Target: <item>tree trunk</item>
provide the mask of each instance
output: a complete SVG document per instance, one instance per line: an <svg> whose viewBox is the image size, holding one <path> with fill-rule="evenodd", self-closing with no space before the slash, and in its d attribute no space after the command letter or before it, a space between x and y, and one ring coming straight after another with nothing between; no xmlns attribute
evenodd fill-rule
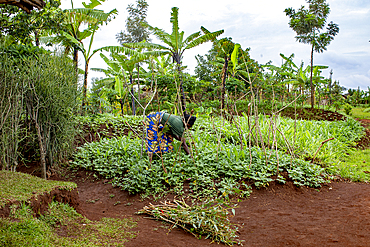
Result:
<svg viewBox="0 0 370 247"><path fill-rule="evenodd" d="M181 68L180 62L177 62L177 68L179 76L180 82L181 98L181 105L183 113L186 113L186 111L185 96L183 86L183 82Z"/></svg>
<svg viewBox="0 0 370 247"><path fill-rule="evenodd" d="M89 60L87 59L85 63L84 81L83 86L83 93L82 108L82 112L84 112L84 108L87 100L87 82L88 70Z"/></svg>
<svg viewBox="0 0 370 247"><path fill-rule="evenodd" d="M38 31L34 31L35 39L35 43L38 48L40 45Z"/></svg>
<svg viewBox="0 0 370 247"><path fill-rule="evenodd" d="M138 62L137 67L137 78L138 92L138 100L140 100L140 82L139 78L140 78L139 74L140 66Z"/></svg>
<svg viewBox="0 0 370 247"><path fill-rule="evenodd" d="M221 97L221 110L225 109L224 108L225 85L227 73L228 67L229 58L226 54L225 56L225 60L224 65L222 71L222 80Z"/></svg>
<svg viewBox="0 0 370 247"><path fill-rule="evenodd" d="M77 72L78 70L78 50L77 48L73 48L73 60L75 64L75 68Z"/></svg>
<svg viewBox="0 0 370 247"><path fill-rule="evenodd" d="M133 115L136 115L135 101L134 96L133 83L133 79L131 73L130 76L130 81L131 87L131 91L132 97L131 95L132 101L132 111Z"/></svg>
<svg viewBox="0 0 370 247"><path fill-rule="evenodd" d="M314 103L315 97L314 95L315 91L314 93L314 88L312 80L313 74L313 57L314 47L312 44L311 55L311 60L310 77L310 81L311 97L311 106L312 110L314 107Z"/></svg>
<svg viewBox="0 0 370 247"><path fill-rule="evenodd" d="M46 155L45 148L43 142L43 140L40 127L36 119L34 119L35 125L37 131L38 141L39 141L40 155L41 166L42 176L45 180L46 178Z"/></svg>

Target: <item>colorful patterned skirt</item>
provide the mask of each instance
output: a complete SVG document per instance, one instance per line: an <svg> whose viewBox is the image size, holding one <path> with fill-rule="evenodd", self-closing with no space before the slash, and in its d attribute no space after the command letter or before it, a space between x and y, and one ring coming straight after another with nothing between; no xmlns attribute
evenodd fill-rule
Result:
<svg viewBox="0 0 370 247"><path fill-rule="evenodd" d="M173 144L172 146L173 139L172 135L163 132L163 130L164 126L160 123L164 113L162 112L153 112L148 115L147 115L145 123L146 129L146 142L147 152L154 153L158 153L162 152L163 153L168 152L173 150Z"/></svg>

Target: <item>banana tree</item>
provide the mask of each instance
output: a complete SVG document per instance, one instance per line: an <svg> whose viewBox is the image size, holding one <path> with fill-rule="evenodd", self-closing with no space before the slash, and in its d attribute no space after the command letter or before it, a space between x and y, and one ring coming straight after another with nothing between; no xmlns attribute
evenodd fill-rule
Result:
<svg viewBox="0 0 370 247"><path fill-rule="evenodd" d="M91 36L88 46L86 50L81 40L77 37L66 32L62 32L62 34L70 43L74 44L77 49L82 52L85 60L85 66L83 88L83 93L82 108L84 108L86 100L87 86L88 69L90 60L95 53L99 51L99 49L91 51L92 47L94 36L96 32L103 23L106 23L119 12L115 9L114 9L107 13L101 10L91 9L90 8L93 8L100 4L100 1L94 0L89 5L83 4L89 8L78 9L73 9L73 13L77 16L83 16L89 23L88 28L81 33L79 31L75 30L73 25L71 25L71 29L77 32L73 34L78 34L83 35L79 37L87 37Z"/></svg>
<svg viewBox="0 0 370 247"><path fill-rule="evenodd" d="M152 66L153 71L158 74L164 76L162 75L166 75L174 71L174 66L171 65L173 65L171 62L171 56L164 54L162 54L158 57L153 57ZM149 65L151 65L150 62Z"/></svg>
<svg viewBox="0 0 370 247"><path fill-rule="evenodd" d="M229 63L231 59L231 54L234 53L234 57L240 46L239 44L234 44L231 40L231 38L223 38L219 40L218 41L215 37L212 41L213 41L214 48L216 49L218 53L216 57L216 61L213 62L213 64L219 67L222 66L221 77L222 84L221 91L221 110L224 109L225 87L225 82L226 82ZM207 35L211 33L210 31L203 27L201 27L202 32ZM234 70L236 65L236 64L234 59Z"/></svg>
<svg viewBox="0 0 370 247"><path fill-rule="evenodd" d="M97 49L97 51L104 51L111 52L112 59L109 59L103 54L100 55L110 68L108 70L98 69L93 69L97 71L105 72L107 75L111 75L115 77L114 81L115 81L117 85L117 80L122 81L126 81L126 77L125 72L129 73L128 74L129 80L129 84L131 85L132 107L133 115L136 115L135 100L133 94L133 81L134 69L137 68L137 64L144 61L149 59L151 55L154 56L159 53L155 51L149 51L140 53L138 51L121 46L108 46ZM145 73L145 69L141 68L142 73Z"/></svg>
<svg viewBox="0 0 370 247"><path fill-rule="evenodd" d="M292 54L288 57L281 53L280 52L280 56L283 60L281 67L270 64L267 64L262 66L267 68L271 71L275 81L282 94L283 99L285 94L289 95L290 90L290 86L292 83L292 91L294 90L296 85L299 84L296 80L297 74L299 74L298 69L299 71L299 67L293 62L294 54ZM303 66L303 64L300 65Z"/></svg>
<svg viewBox="0 0 370 247"><path fill-rule="evenodd" d="M221 74L222 87L221 90L221 109L225 108L224 107L224 103L226 84L226 80L230 77L234 77L233 82L238 79L243 80L246 87L250 86L251 82L251 78L256 77L256 71L252 68L251 63L251 58L249 60L248 50L244 51L238 43L233 43L230 38L223 38L225 39L215 40L214 42L214 46L218 53L215 59L212 63L216 68L220 68L215 70L214 74ZM246 55L248 58L245 62L243 58ZM208 31L203 28L203 32L207 33ZM239 60L243 60L240 64Z"/></svg>
<svg viewBox="0 0 370 247"><path fill-rule="evenodd" d="M121 113L123 116L124 103L124 99L127 95L127 90L123 86L123 81L125 77L122 73L126 73L122 68L118 62L105 56L102 52L100 55L105 62L108 66L108 69L96 68L92 68L91 70L99 72L104 72L107 77L96 82L102 89L102 93L101 97L108 96L109 93L116 98L114 99L119 101L121 108Z"/></svg>
<svg viewBox="0 0 370 247"><path fill-rule="evenodd" d="M222 34L225 30L222 30L202 35L200 31L192 34L185 38L184 37L184 32L179 32L178 17L178 7L173 7L172 9L170 21L172 24L172 33L170 34L159 28L153 27L146 23L142 23L142 25L148 28L159 40L165 44L165 45L150 43L126 43L122 45L132 48L144 48L157 50L161 52L161 54L168 54L172 56L173 61L176 65L180 78L181 101L182 109L185 113L186 110L184 88L183 90L182 69L182 60L184 52L187 50L214 39L218 36Z"/></svg>

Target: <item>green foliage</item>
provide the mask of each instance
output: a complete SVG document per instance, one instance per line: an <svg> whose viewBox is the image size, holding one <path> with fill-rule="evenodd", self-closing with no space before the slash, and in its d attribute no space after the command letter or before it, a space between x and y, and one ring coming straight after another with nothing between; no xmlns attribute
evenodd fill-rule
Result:
<svg viewBox="0 0 370 247"><path fill-rule="evenodd" d="M245 93L246 90L245 85L243 82L237 79L233 78L229 78L226 82L225 87L227 91L230 95L238 95L242 93Z"/></svg>
<svg viewBox="0 0 370 247"><path fill-rule="evenodd" d="M13 60L17 63L22 63L26 60L33 57L33 58L37 59L39 55L44 54L50 54L50 52L41 47L34 46L31 44L24 44L26 45L20 44L11 44L7 46L5 45L0 47L0 50L3 55L7 54L9 59L10 58Z"/></svg>
<svg viewBox="0 0 370 247"><path fill-rule="evenodd" d="M303 6L297 11L291 8L288 8L284 11L290 19L289 25L297 34L296 38L299 42L308 44L312 45L314 50L319 53L324 51L329 44L334 38L334 37L339 31L338 25L331 22L326 27L326 32L319 31L325 28L326 20L330 11L329 5L327 4L325 0L306 0L309 4L309 8L307 9Z"/></svg>
<svg viewBox="0 0 370 247"><path fill-rule="evenodd" d="M77 83L77 75L72 63L68 58L60 56L46 54L45 50L28 46L20 46L4 47L0 47L4 50L9 51L1 54L0 65L1 63L1 84L3 91L10 93L11 99L8 94L2 96L1 112L5 114L1 116L13 116L13 118L3 119L4 127L0 132L0 136L3 141L2 150L3 155L0 162L3 167L9 169L15 169L19 160L17 152L25 153L29 151L28 148L34 152L43 148L51 164L55 161L59 161L69 155L73 148L73 144L76 131L74 123L74 119L78 109L78 99L79 93ZM8 108L13 111L12 115L6 114ZM23 144L20 149L18 145L22 140ZM41 140L35 141L39 136ZM12 123L8 122L9 119L13 121Z"/></svg>
<svg viewBox="0 0 370 247"><path fill-rule="evenodd" d="M197 79L207 81L213 81L217 79L217 77L213 74L215 73L215 69L211 62L213 59L213 57L209 54L205 54L204 56L198 55L195 57L197 61L197 66L195 67L194 72L197 78Z"/></svg>
<svg viewBox="0 0 370 247"><path fill-rule="evenodd" d="M353 107L351 111L351 116L356 119L370 119L370 108Z"/></svg>
<svg viewBox="0 0 370 247"><path fill-rule="evenodd" d="M150 165L148 158L141 156L141 140L132 136L106 139L93 143L89 143L78 149L74 157L74 165L95 171L104 177L114 178L113 183L132 193L159 194L170 191L180 194L189 193L193 198L221 196L225 198L238 196L242 197L248 196L250 189L249 185L253 184L258 187L267 186L269 182L276 180L284 183L285 177L272 178L277 172L281 173L285 171L296 185L318 186L325 181L324 176L324 170L318 166L298 159L292 160L289 156L279 152L279 161L277 161L275 152L269 151L265 154L260 148L242 149L236 144L228 143L232 139L231 135L223 139L220 147L212 131L214 130L208 128L204 121L200 121L200 125L194 134L197 152L193 159L181 152L165 153L162 158L156 157ZM174 143L174 150L179 150L180 143ZM167 174L163 171L162 161L168 172ZM189 184L189 190L184 190L184 184ZM226 134L227 128L221 126L217 128L224 129Z"/></svg>
<svg viewBox="0 0 370 247"><path fill-rule="evenodd" d="M324 32L323 30L326 24L328 15L330 11L329 5L326 2L326 0L306 0L309 5L308 10L303 6L297 11L292 8L288 8L284 10L285 14L290 17L289 25L296 33L296 40L302 43L311 45L311 63L310 74L311 108L315 107L314 106L315 92L313 80L313 52L315 51L321 53L327 49L327 47L337 34L339 31L338 25L331 22L326 26L326 31Z"/></svg>
<svg viewBox="0 0 370 247"><path fill-rule="evenodd" d="M0 122L0 168L14 170L18 162L18 159L20 155L18 147L19 147L22 137L26 134L22 126L23 105L22 104L25 92L25 80L18 80L19 74L14 68L21 65L16 61L18 60L6 55L0 56Z"/></svg>
<svg viewBox="0 0 370 247"><path fill-rule="evenodd" d="M370 182L370 149L366 149L364 150L355 150L350 152L349 156L342 159L341 162L331 168L335 171L332 173L337 173L343 178L349 179L356 182Z"/></svg>
<svg viewBox="0 0 370 247"><path fill-rule="evenodd" d="M23 202L27 201L32 197L36 195L51 191L57 188L68 190L72 190L78 187L75 183L58 181L49 180L45 180L25 173L13 172L2 170L0 173L0 207L11 201L16 201Z"/></svg>
<svg viewBox="0 0 370 247"><path fill-rule="evenodd" d="M345 155L364 134L364 129L356 120L349 118L345 121L332 122L320 121L315 121L297 120L297 122L291 119L279 117L276 120L276 125L279 130L276 135L277 145L280 150L288 154L292 152L298 157L302 159L312 159L317 150L323 141L334 137L334 139L324 144L315 158L321 163L326 163L337 162L337 160ZM215 128L220 132L224 142L229 142L237 144L243 143L244 147L248 145L248 139L249 127L246 117L236 119L240 129L242 137L242 141L240 139L238 130L234 123L224 122L216 118L214 124L208 119L198 119L197 122L202 130L201 135L209 133L213 135L213 140L217 140L215 136L216 132ZM270 125L272 119L260 115L258 119L261 132L261 137L257 136L258 140L262 138L265 147L273 147L273 136ZM256 141L256 137L252 137L252 144L262 146ZM251 122L254 126L254 118L251 118ZM296 134L293 133L296 127ZM291 149L294 145L294 150ZM285 142L288 141L289 145Z"/></svg>
<svg viewBox="0 0 370 247"><path fill-rule="evenodd" d="M209 33L202 35L200 31L192 34L185 38L184 37L184 31L180 32L179 28L178 17L178 7L173 7L172 9L170 21L172 25L172 33L170 34L159 28L150 26L149 24L143 23L141 24L145 27L155 36L162 42L166 45L163 45L143 42L139 43L128 43L124 45L131 48L144 48L154 50L156 50L155 55L169 54L173 58L173 62L176 63L177 69L180 75L182 70L181 66L183 55L186 49L187 50L200 45L214 39L218 36L222 34L225 30L220 30L215 32ZM182 80L180 76L182 109L185 110L185 102L184 93L182 85Z"/></svg>
<svg viewBox="0 0 370 247"><path fill-rule="evenodd" d="M116 136L120 136L124 135L124 129L130 129L130 125L135 130L142 126L142 116L138 116L126 115L122 116L120 115L116 116L112 114L93 114L95 115L79 116L78 119L80 125L85 126L86 130L90 133L96 133L99 135L99 139L102 138L107 138L111 135ZM108 128L112 130L112 133L108 132ZM105 125L104 129L100 128Z"/></svg>
<svg viewBox="0 0 370 247"><path fill-rule="evenodd" d="M60 161L68 157L73 149L74 138L76 133L76 128L75 115L80 110L78 106L79 102L78 98L80 94L78 89L76 72L73 65L70 60L65 57L42 55L37 60L31 59L26 61L26 65L20 70L27 79L27 86L28 90L25 99L26 111L28 118L34 125L34 130L35 135L38 139L41 160L42 158L42 150L47 154L50 166L55 161Z"/></svg>
<svg viewBox="0 0 370 247"><path fill-rule="evenodd" d="M52 202L49 206L49 211L42 215L39 219L32 217L30 207L23 204L19 207L13 207L10 218L0 218L0 225L1 232L0 237L0 245L13 247L34 246L88 246L92 247L99 246L124 246L123 244L127 239L135 237L134 233L128 230L136 226L136 222L130 219L123 219L103 218L99 221L91 221L79 214L69 205L57 202ZM57 235L58 229L63 225L63 236Z"/></svg>
<svg viewBox="0 0 370 247"><path fill-rule="evenodd" d="M47 212L45 212L45 214L40 216L40 220L41 220L49 225L53 227L59 227L68 225L69 222L83 219L83 217L75 211L75 209L66 204L53 201L49 204L49 208Z"/></svg>
<svg viewBox="0 0 370 247"><path fill-rule="evenodd" d="M363 112L368 113L370 112L370 108L367 108L363 110Z"/></svg>
<svg viewBox="0 0 370 247"><path fill-rule="evenodd" d="M140 42L144 40L150 41L149 36L149 32L146 27L144 27L141 23L147 23L146 18L147 14L148 4L145 0L136 0L136 7L132 4L128 4L127 10L129 15L126 21L126 25L127 33L122 31L116 35L116 39L121 43L129 43Z"/></svg>
<svg viewBox="0 0 370 247"><path fill-rule="evenodd" d="M353 108L351 105L347 104L344 105L344 110L346 115L351 115L351 112Z"/></svg>
<svg viewBox="0 0 370 247"><path fill-rule="evenodd" d="M18 43L31 45L34 40L38 46L38 39L39 37L48 33L55 33L63 29L64 15L61 9L59 8L60 0L46 0L46 5L40 10L34 10L29 14L15 6L1 4L0 9L0 37L5 37L12 39L12 43Z"/></svg>

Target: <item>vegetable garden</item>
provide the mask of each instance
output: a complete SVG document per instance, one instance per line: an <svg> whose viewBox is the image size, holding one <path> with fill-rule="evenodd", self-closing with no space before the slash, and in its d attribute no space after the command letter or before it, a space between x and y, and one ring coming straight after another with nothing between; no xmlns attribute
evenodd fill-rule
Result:
<svg viewBox="0 0 370 247"><path fill-rule="evenodd" d="M293 62L294 54L287 56L281 53L282 65L260 64L249 55L250 48L244 48L230 38L219 38L225 30L211 31L202 26L199 31L184 38L184 32L180 32L178 19L179 8L173 7L171 13L172 34L150 25L145 20L148 4L142 0L128 7L127 33L121 32L116 36L121 46L107 46L91 50L93 39L99 28L117 15L116 8L107 13L95 8L105 1L91 0L84 8L61 10L54 4L45 7L49 26L60 30L54 33L46 27L41 36L33 30L22 30L35 34L35 40L49 44L61 44L64 54L21 42L33 42L25 33L22 41L10 34L0 38L0 167L12 172L20 170L39 175L45 179L75 181L71 189L81 189L81 205L87 209L86 215L99 221L94 223L64 204L51 202L48 211L37 220L32 215L29 203L31 194L41 193L28 187L26 198L10 198L11 191L0 200L11 210L9 219L0 219L0 228L5 234L0 237L0 243L25 242L39 243L26 230L34 228L42 244L84 246L89 240L79 237L95 232L91 246L122 244L126 241L117 229L129 229L137 224L125 219L125 212L144 214L171 224L164 227L169 230L179 227L197 238L205 237L215 242L231 245L249 240L238 237L246 219L233 220L241 212L245 218L248 213L237 208L253 202L254 194L261 196L266 191L298 191L312 195L335 188L339 190L341 185L329 185L334 181L353 181L366 183L370 182L369 151L369 91L350 89L346 98L342 96L343 89L338 82L322 76L322 72L329 67L311 64L305 67L303 63L299 66ZM190 155L184 154L180 142L174 141L172 152L154 154L153 161L148 157L144 122L148 113L165 111L173 115L183 116L185 112L197 117L195 125L185 131L183 136L190 148ZM312 51L322 52L338 32L338 25L331 23L327 33L323 33L326 43L316 47L308 30L300 30L297 13L290 8L284 11L291 19L290 28L304 36L300 41L312 44ZM183 53L206 42L212 42L212 49L205 55L196 57L198 63L194 75L184 72ZM98 52L107 67L92 69L105 74L105 78L92 78L92 88L87 88L89 61ZM107 212L113 217L114 208L119 208L119 220L94 215L93 210ZM319 27L309 22L314 33L326 25L327 11L320 16L324 24ZM84 72L77 66L79 52L83 54L85 65ZM11 6L3 9L13 15L24 16ZM25 237L22 241L15 233L24 225ZM149 33L157 37L161 44L150 43ZM82 228L71 239L62 234L72 234L74 228ZM90 36L89 46L85 47L81 41ZM103 188L94 198L94 189L89 186ZM53 27L55 20L60 20L60 26ZM141 206L124 209L134 203ZM42 233L52 234L56 232L51 239ZM83 76L83 82L79 83L79 75ZM113 222L115 227L105 228ZM105 205L102 211L99 202Z"/></svg>

